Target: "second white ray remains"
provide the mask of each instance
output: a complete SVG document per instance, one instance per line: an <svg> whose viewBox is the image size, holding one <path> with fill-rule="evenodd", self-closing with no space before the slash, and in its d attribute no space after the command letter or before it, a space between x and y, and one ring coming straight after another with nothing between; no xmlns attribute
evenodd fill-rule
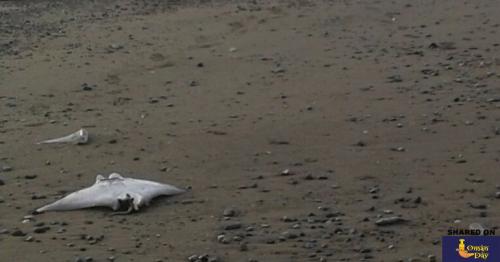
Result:
<svg viewBox="0 0 500 262"><path fill-rule="evenodd" d="M89 134L88 136L88 131L84 129L81 129L69 135L58 138L46 140L36 143L39 144L43 144L62 143L83 144L85 144L88 142Z"/></svg>
<svg viewBox="0 0 500 262"><path fill-rule="evenodd" d="M101 175L97 175L95 183L91 186L72 193L50 204L37 209L38 213L50 211L63 211L72 210L95 207L109 207L116 211L119 210L127 209L126 213L133 211L138 211L141 206L148 205L153 198L163 195L174 195L186 192L183 190L171 185L159 183L153 181L123 177L117 173L112 173L106 178Z"/></svg>

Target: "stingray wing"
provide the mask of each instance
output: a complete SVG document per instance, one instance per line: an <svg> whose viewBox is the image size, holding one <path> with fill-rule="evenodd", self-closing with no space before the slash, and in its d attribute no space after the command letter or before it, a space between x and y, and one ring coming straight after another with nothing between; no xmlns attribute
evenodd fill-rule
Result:
<svg viewBox="0 0 500 262"><path fill-rule="evenodd" d="M185 190L177 188L177 187L170 185L156 182L147 180L128 178L124 178L123 182L128 191L141 195L144 201L147 203L152 199L158 196L165 195L174 195L179 194L185 192Z"/></svg>
<svg viewBox="0 0 500 262"><path fill-rule="evenodd" d="M74 210L78 209L102 206L105 207L116 208L117 203L117 199L120 193L120 190L115 190L117 185L114 186L106 181L97 181L93 186L74 192L48 205L42 207L36 210L38 212L55 211L59 211Z"/></svg>

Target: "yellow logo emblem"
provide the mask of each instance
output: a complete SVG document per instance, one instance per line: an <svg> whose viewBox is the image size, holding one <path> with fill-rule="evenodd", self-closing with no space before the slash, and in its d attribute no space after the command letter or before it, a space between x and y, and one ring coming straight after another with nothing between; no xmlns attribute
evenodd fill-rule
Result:
<svg viewBox="0 0 500 262"><path fill-rule="evenodd" d="M475 259L481 259L486 260L488 257L489 246L482 245L476 246L472 245L466 246L465 243L465 239L459 239L459 243L457 251L460 257L465 258L469 258L473 257Z"/></svg>

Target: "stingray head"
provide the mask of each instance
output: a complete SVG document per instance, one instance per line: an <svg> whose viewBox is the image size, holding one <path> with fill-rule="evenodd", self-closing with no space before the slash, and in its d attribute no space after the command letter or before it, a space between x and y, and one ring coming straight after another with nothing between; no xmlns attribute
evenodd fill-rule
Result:
<svg viewBox="0 0 500 262"><path fill-rule="evenodd" d="M115 210L118 211L129 211L129 212L133 210L133 204L134 198L129 194L125 194L125 196L121 197L118 198L117 201Z"/></svg>
<svg viewBox="0 0 500 262"><path fill-rule="evenodd" d="M142 198L140 195L132 193L125 193L125 194L117 198L117 201L115 206L113 209L116 211L122 212L129 213L133 211L138 211L140 207L142 204Z"/></svg>

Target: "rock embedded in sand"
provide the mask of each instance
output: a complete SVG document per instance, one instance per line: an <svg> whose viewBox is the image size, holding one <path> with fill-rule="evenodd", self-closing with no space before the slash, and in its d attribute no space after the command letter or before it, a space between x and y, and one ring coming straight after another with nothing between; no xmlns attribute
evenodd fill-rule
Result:
<svg viewBox="0 0 500 262"><path fill-rule="evenodd" d="M81 87L83 91L91 91L96 87L98 86L96 85L89 85L88 83L85 83L81 84Z"/></svg>
<svg viewBox="0 0 500 262"><path fill-rule="evenodd" d="M27 236L25 235L27 234L22 231L18 229L15 229L11 234L11 236L17 236L15 237L23 236Z"/></svg>
<svg viewBox="0 0 500 262"><path fill-rule="evenodd" d="M482 203L468 203L468 204L471 208L485 210L483 209L487 209L487 205Z"/></svg>
<svg viewBox="0 0 500 262"><path fill-rule="evenodd" d="M298 220L296 218L292 218L287 216L283 216L281 220L286 223L295 222Z"/></svg>
<svg viewBox="0 0 500 262"><path fill-rule="evenodd" d="M288 169L286 169L284 170L279 174L282 176L290 176L296 174Z"/></svg>
<svg viewBox="0 0 500 262"><path fill-rule="evenodd" d="M79 257L75 258L75 260L73 261L78 262L91 262L95 260L92 257L88 256L86 257Z"/></svg>
<svg viewBox="0 0 500 262"><path fill-rule="evenodd" d="M495 197L498 199L500 199L500 191L499 191L495 193Z"/></svg>
<svg viewBox="0 0 500 262"><path fill-rule="evenodd" d="M280 66L282 65L276 65L272 70L271 68L271 72L275 74L285 73L286 71L286 69L282 67Z"/></svg>
<svg viewBox="0 0 500 262"><path fill-rule="evenodd" d="M285 231L281 233L281 237L282 236L287 239L295 239L299 237L300 236L296 233L289 231Z"/></svg>
<svg viewBox="0 0 500 262"><path fill-rule="evenodd" d="M232 207L227 207L229 208L224 209L223 214L224 217L233 217L237 216L239 212L238 211L238 210Z"/></svg>
<svg viewBox="0 0 500 262"><path fill-rule="evenodd" d="M223 229L226 230L233 230L240 229L242 226L243 225L239 222L231 222L233 223L228 223L224 225L223 224Z"/></svg>
<svg viewBox="0 0 500 262"><path fill-rule="evenodd" d="M8 165L5 165L5 164L0 167L0 172L8 172L12 171L12 167Z"/></svg>
<svg viewBox="0 0 500 262"><path fill-rule="evenodd" d="M31 180L37 178L37 175L36 174L32 174L30 175L25 175L25 177L24 178L28 180Z"/></svg>
<svg viewBox="0 0 500 262"><path fill-rule="evenodd" d="M230 242L228 238L225 238L227 237L223 234L217 236L217 241L220 243L224 244L228 244Z"/></svg>
<svg viewBox="0 0 500 262"><path fill-rule="evenodd" d="M113 43L108 46L110 49L117 50L123 49L125 47L121 44L117 43Z"/></svg>
<svg viewBox="0 0 500 262"><path fill-rule="evenodd" d="M199 256L197 255L192 255L187 258L189 262L218 262L219 260L217 257L213 256L214 257L207 255L209 254L204 254Z"/></svg>

